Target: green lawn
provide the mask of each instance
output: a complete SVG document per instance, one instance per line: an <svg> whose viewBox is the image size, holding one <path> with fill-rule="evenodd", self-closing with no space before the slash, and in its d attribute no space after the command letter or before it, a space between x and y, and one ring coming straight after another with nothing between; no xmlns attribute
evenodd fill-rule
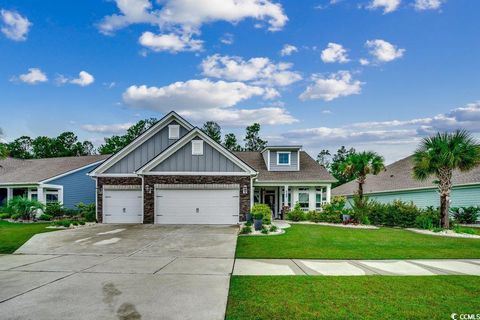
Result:
<svg viewBox="0 0 480 320"><path fill-rule="evenodd" d="M390 228L382 228L375 230L352 229L311 225L300 225L296 224L287 229L284 235L264 237L240 236L237 241L236 258L307 258L330 259L402 259L425 258L480 258L480 239L466 239L441 237L417 234L406 230Z"/></svg>
<svg viewBox="0 0 480 320"><path fill-rule="evenodd" d="M377 276L347 277L278 276L233 276L231 280L226 319L354 319L450 319L451 313L480 313L480 277L472 276L447 276L403 277Z"/></svg>
<svg viewBox="0 0 480 320"><path fill-rule="evenodd" d="M22 245L35 234L45 232L53 231L56 229L45 229L50 224L46 223L12 223L5 221L0 220L0 254L5 254L12 253Z"/></svg>

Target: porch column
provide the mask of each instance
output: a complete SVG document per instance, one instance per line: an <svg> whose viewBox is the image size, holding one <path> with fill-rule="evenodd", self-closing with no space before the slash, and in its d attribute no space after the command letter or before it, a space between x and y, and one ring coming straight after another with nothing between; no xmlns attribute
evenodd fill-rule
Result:
<svg viewBox="0 0 480 320"><path fill-rule="evenodd" d="M9 187L7 189L7 202L13 198L13 188Z"/></svg>
<svg viewBox="0 0 480 320"><path fill-rule="evenodd" d="M63 186L59 189L58 190L58 202L62 204L62 205L64 204L63 193Z"/></svg>
<svg viewBox="0 0 480 320"><path fill-rule="evenodd" d="M326 199L327 203L330 203L331 199L331 184L329 184L325 187L327 188L326 193Z"/></svg>
<svg viewBox="0 0 480 320"><path fill-rule="evenodd" d="M287 185L285 185L284 188L284 203L281 205L286 206L288 205L288 190L289 186Z"/></svg>
<svg viewBox="0 0 480 320"><path fill-rule="evenodd" d="M41 203L45 204L46 202L45 196L44 193L44 188L42 186L38 186L37 189L37 200Z"/></svg>

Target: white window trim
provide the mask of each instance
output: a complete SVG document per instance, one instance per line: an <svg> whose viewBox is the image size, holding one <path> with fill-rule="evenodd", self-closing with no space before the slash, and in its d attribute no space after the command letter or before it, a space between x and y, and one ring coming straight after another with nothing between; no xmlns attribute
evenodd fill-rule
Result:
<svg viewBox="0 0 480 320"><path fill-rule="evenodd" d="M277 151L276 156L277 154L277 165L283 166L287 166L291 165L291 152L289 151ZM288 163L279 163L280 154L288 154Z"/></svg>
<svg viewBox="0 0 480 320"><path fill-rule="evenodd" d="M203 155L204 153L204 149L203 140L193 140L191 141L192 145L192 155ZM198 148L199 148L199 151L196 152L195 149ZM195 146L196 145L198 146Z"/></svg>
<svg viewBox="0 0 480 320"><path fill-rule="evenodd" d="M175 140L179 139L180 135L180 125L168 125L168 129L169 139L174 140ZM172 134L175 133L177 134Z"/></svg>

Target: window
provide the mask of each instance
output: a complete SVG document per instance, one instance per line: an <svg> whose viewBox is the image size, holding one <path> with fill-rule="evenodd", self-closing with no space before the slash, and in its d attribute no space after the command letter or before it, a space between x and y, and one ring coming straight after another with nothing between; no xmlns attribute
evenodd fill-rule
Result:
<svg viewBox="0 0 480 320"><path fill-rule="evenodd" d="M290 159L291 153L289 152L277 152L277 165L290 165Z"/></svg>
<svg viewBox="0 0 480 320"><path fill-rule="evenodd" d="M309 192L308 188L299 188L298 199L299 204L303 211L308 211L309 209Z"/></svg>
<svg viewBox="0 0 480 320"><path fill-rule="evenodd" d="M321 210L322 205L325 201L323 200L326 199L326 187L317 187L316 190L316 210Z"/></svg>
<svg viewBox="0 0 480 320"><path fill-rule="evenodd" d="M203 140L192 140L192 155L203 155Z"/></svg>
<svg viewBox="0 0 480 320"><path fill-rule="evenodd" d="M46 203L57 202L58 202L58 193L47 193L46 196Z"/></svg>
<svg viewBox="0 0 480 320"><path fill-rule="evenodd" d="M38 198L38 194L35 192L34 194L32 191L31 196L31 200L37 200Z"/></svg>
<svg viewBox="0 0 480 320"><path fill-rule="evenodd" d="M179 139L180 127L179 125L170 125L168 126L169 134L169 139Z"/></svg>

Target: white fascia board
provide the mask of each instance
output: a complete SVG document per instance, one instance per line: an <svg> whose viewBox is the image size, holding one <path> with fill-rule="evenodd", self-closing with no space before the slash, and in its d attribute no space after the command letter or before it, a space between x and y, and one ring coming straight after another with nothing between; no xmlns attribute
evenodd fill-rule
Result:
<svg viewBox="0 0 480 320"><path fill-rule="evenodd" d="M101 173L103 174L98 174L93 177L138 177L138 175L134 173Z"/></svg>
<svg viewBox="0 0 480 320"><path fill-rule="evenodd" d="M149 171L151 172L147 172L140 174L144 176L149 175L165 175L186 176L250 176L250 173L246 172L210 172L206 171L198 172L177 171L165 172L159 171L161 172L157 172Z"/></svg>
<svg viewBox="0 0 480 320"><path fill-rule="evenodd" d="M0 186L3 188L7 188L11 186L18 187L26 186L24 187L32 186L36 186L40 185L40 182L2 182L4 183L0 183Z"/></svg>
<svg viewBox="0 0 480 320"><path fill-rule="evenodd" d="M208 143L211 146L219 152L237 165L251 175L257 174L257 172L229 151L212 139L201 130L199 128L195 128L188 133L175 143L166 149L160 154L135 172L137 174L145 174L161 163L177 151L192 139L196 136L198 136Z"/></svg>
<svg viewBox="0 0 480 320"><path fill-rule="evenodd" d="M106 160L101 160L94 163L89 164L76 169L71 170L56 176L40 181L40 183L44 183L63 177L69 175L87 168L92 166L100 164Z"/></svg>
<svg viewBox="0 0 480 320"><path fill-rule="evenodd" d="M304 181L306 182L298 181L254 181L253 184L255 186L286 186L284 185L293 186L324 186L329 185L333 182L331 181Z"/></svg>
<svg viewBox="0 0 480 320"><path fill-rule="evenodd" d="M176 112L172 111L166 115L153 126L147 130L142 134L125 147L113 155L109 158L103 163L94 170L87 175L93 176L97 176L105 171L116 163L122 159L155 134L166 126L171 120L175 120L187 128L187 129L192 130L193 126L181 117L180 117Z"/></svg>

